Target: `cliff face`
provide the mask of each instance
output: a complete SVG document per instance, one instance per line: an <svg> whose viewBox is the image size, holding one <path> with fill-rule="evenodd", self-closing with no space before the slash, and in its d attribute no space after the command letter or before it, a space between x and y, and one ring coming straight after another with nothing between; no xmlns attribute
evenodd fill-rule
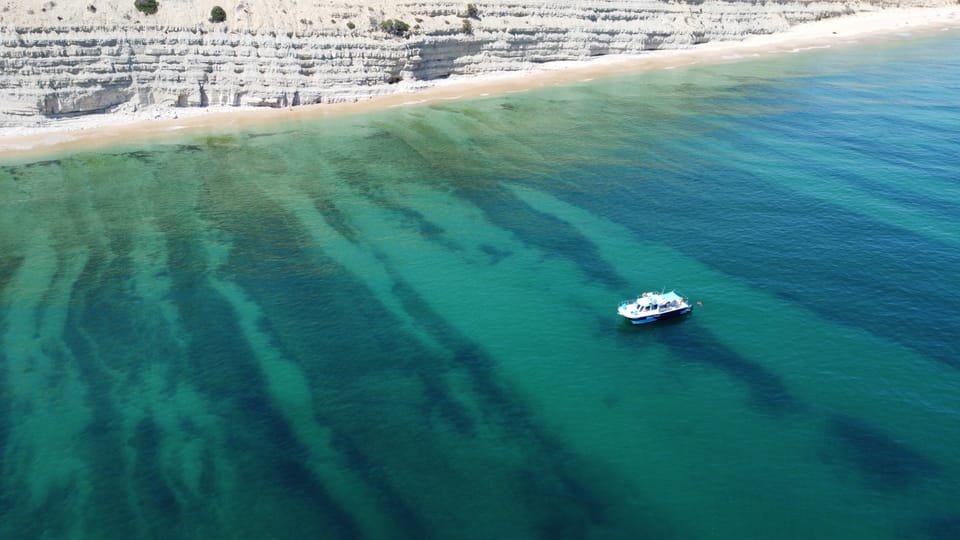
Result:
<svg viewBox="0 0 960 540"><path fill-rule="evenodd" d="M148 17L135 11L132 4L112 2L104 7L76 2L66 11L47 1L41 9L15 18L7 4L0 18L0 126L38 126L58 117L155 106L190 107L213 105L288 106L359 99L446 77L528 69L540 63L657 49L686 47L707 41L741 39L749 35L779 32L796 24L882 7L883 3L786 1L710 0L679 2L631 0L475 2L476 16L468 17L468 3L422 2L328 5L298 12L295 0L258 3L240 0L223 24L205 21L213 2L162 0L159 14ZM380 30L380 21L399 18L412 26L409 37L396 37ZM911 5L947 5L950 0L913 0Z"/></svg>

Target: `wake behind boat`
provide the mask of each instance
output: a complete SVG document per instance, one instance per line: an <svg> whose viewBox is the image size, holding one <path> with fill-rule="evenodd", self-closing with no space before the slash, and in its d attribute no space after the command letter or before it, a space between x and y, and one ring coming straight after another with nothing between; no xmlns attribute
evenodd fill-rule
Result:
<svg viewBox="0 0 960 540"><path fill-rule="evenodd" d="M618 309L618 314L626 318L633 324L644 324L664 319L687 314L691 312L693 308L687 299L673 291L663 293L645 292L634 300L622 301Z"/></svg>

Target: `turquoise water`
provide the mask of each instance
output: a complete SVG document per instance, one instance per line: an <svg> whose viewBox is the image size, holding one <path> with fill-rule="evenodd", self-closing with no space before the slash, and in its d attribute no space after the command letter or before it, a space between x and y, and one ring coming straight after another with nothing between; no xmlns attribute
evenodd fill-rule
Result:
<svg viewBox="0 0 960 540"><path fill-rule="evenodd" d="M260 130L6 164L0 171L0 538L805 538L955 538L960 536L960 174L960 34L955 32L599 80L559 88L264 127ZM641 327L626 326L615 314L618 302L646 289L675 288L702 304L689 318Z"/></svg>

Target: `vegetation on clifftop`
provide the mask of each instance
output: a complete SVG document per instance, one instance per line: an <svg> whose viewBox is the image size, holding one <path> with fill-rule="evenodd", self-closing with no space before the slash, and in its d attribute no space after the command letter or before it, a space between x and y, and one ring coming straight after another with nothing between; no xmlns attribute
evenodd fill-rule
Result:
<svg viewBox="0 0 960 540"><path fill-rule="evenodd" d="M226 13L224 9L220 6L215 6L211 9L210 16L210 21L216 23L225 21L226 17Z"/></svg>
<svg viewBox="0 0 960 540"><path fill-rule="evenodd" d="M381 30L390 34L401 37L405 37L409 31L410 28L408 24L401 20L387 19L380 23Z"/></svg>
<svg viewBox="0 0 960 540"><path fill-rule="evenodd" d="M159 5L158 0L135 0L134 4L137 10L145 14L149 15L154 14L158 11Z"/></svg>

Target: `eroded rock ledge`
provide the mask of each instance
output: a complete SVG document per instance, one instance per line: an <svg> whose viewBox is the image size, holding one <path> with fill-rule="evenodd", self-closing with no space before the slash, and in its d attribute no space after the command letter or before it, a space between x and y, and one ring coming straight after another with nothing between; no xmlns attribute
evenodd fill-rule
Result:
<svg viewBox="0 0 960 540"><path fill-rule="evenodd" d="M113 0L99 9L81 2L65 11L48 1L30 17L10 15L13 2L7 1L0 22L0 126L40 126L66 116L115 111L132 111L150 106L189 107L220 105L280 107L361 99L421 83L447 77L529 69L541 63L668 48L682 48L709 41L742 39L751 35L781 32L796 24L886 7L884 2L706 0L681 2L633 0L475 2L476 16L468 18L467 3L423 2L386 2L374 5L330 4L298 13L295 2L240 2L226 9L233 12L225 23L216 24L202 19L213 2L181 0L164 0L156 17L137 13L132 6ZM412 31L408 37L395 37L379 29L380 22L389 18L407 21ZM948 0L913 0L911 6L948 5ZM24 2L16 2L15 9L24 10ZM99 11L114 10L109 18Z"/></svg>

